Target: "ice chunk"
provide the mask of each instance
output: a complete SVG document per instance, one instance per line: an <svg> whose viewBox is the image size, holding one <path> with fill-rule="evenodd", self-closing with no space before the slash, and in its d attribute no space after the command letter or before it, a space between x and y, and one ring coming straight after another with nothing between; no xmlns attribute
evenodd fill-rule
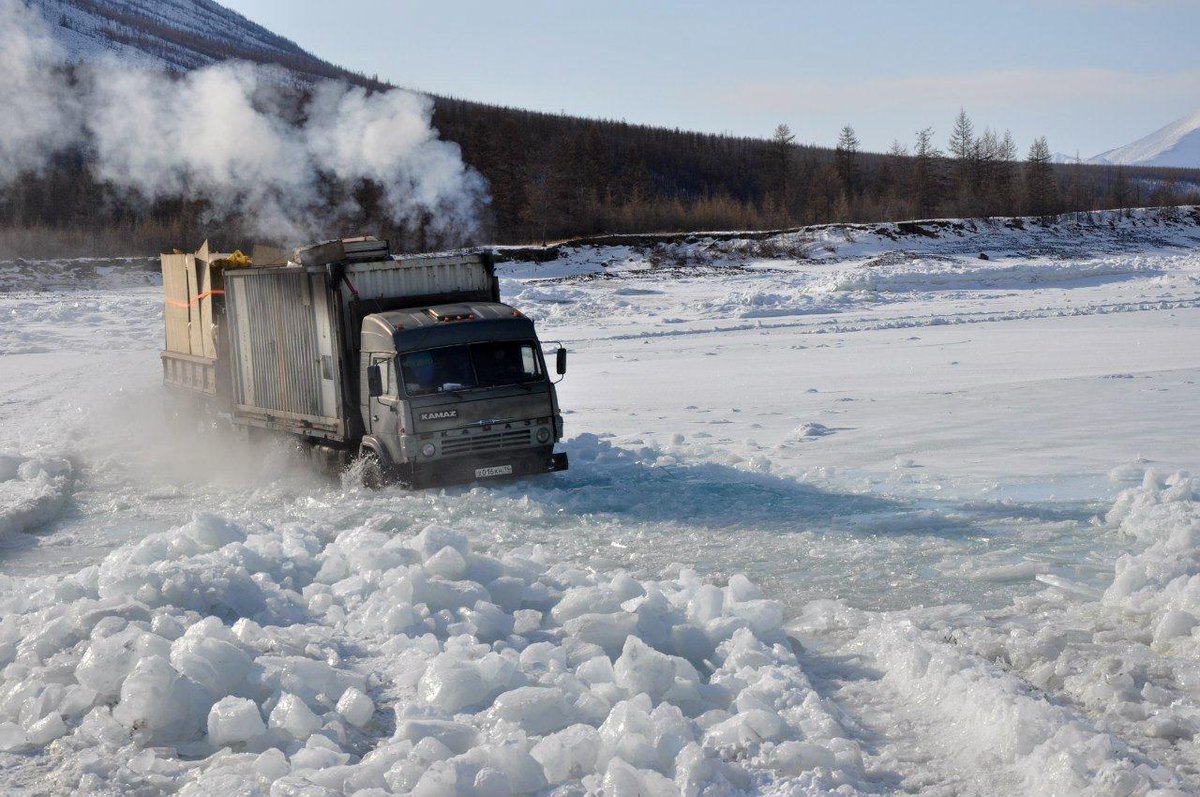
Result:
<svg viewBox="0 0 1200 797"><path fill-rule="evenodd" d="M787 741L776 746L771 754L770 765L778 774L788 777L795 777L808 770L819 767L834 769L837 763L834 753L827 748L807 742Z"/></svg>
<svg viewBox="0 0 1200 797"><path fill-rule="evenodd" d="M454 751L434 737L429 736L422 739L412 747L409 756L411 760L421 763L427 766L433 762L447 760L455 755Z"/></svg>
<svg viewBox="0 0 1200 797"><path fill-rule="evenodd" d="M551 611L552 618L560 624L585 614L610 614L621 610L620 601L614 592L606 588L585 586L568 589L557 604Z"/></svg>
<svg viewBox="0 0 1200 797"><path fill-rule="evenodd" d="M694 741L684 747L677 756L674 768L675 782L680 794L689 797L708 793L717 794L737 793L723 776L724 767L722 762L708 758L703 749Z"/></svg>
<svg viewBox="0 0 1200 797"><path fill-rule="evenodd" d="M730 577L728 584L728 590L734 600L740 602L761 599L762 595L761 590L744 575L739 573Z"/></svg>
<svg viewBox="0 0 1200 797"><path fill-rule="evenodd" d="M219 638L204 635L203 631L195 633L196 625L172 644L170 660L172 665L180 672L206 687L216 699L235 692L244 682L252 664L251 658L237 646Z"/></svg>
<svg viewBox="0 0 1200 797"><path fill-rule="evenodd" d="M561 729L572 723L572 713L561 689L554 687L525 686L514 689L502 694L497 698L490 711L492 718L513 722L529 733L541 735Z"/></svg>
<svg viewBox="0 0 1200 797"><path fill-rule="evenodd" d="M1191 635L1193 629L1197 624L1197 618L1190 613L1182 610L1168 610L1161 618L1155 629L1154 644L1162 644L1176 637Z"/></svg>
<svg viewBox="0 0 1200 797"><path fill-rule="evenodd" d="M454 548L464 558L469 552L469 545L468 538L464 535L438 525L429 525L409 542L409 546L418 552L426 561L446 547Z"/></svg>
<svg viewBox="0 0 1200 797"><path fill-rule="evenodd" d="M344 752L333 742L320 735L313 734L309 736L305 746L291 756L292 771L307 769L316 770L329 770L335 767L339 767L349 761L350 756ZM343 771L334 773L334 780L341 781L347 773ZM341 782L336 782L335 787L340 792Z"/></svg>
<svg viewBox="0 0 1200 797"><path fill-rule="evenodd" d="M606 769L602 784L603 793L609 797L678 797L679 791L671 780L655 771L635 768L619 758L613 758Z"/></svg>
<svg viewBox="0 0 1200 797"><path fill-rule="evenodd" d="M501 770L486 766L479 769L473 781L471 792L475 797L507 797L514 793L507 776Z"/></svg>
<svg viewBox="0 0 1200 797"><path fill-rule="evenodd" d="M262 679L264 684L299 696L306 702L314 704L318 695L323 695L332 700L338 700L346 689L353 687L365 692L365 680L361 675L335 667L324 661L300 656L258 656L254 662L265 670Z"/></svg>
<svg viewBox="0 0 1200 797"><path fill-rule="evenodd" d="M456 609L462 607L474 607L479 601L490 602L490 596L481 584L467 581L450 581L436 577L414 579L412 602L426 604L431 612L437 612L446 609Z"/></svg>
<svg viewBox="0 0 1200 797"><path fill-rule="evenodd" d="M435 658L429 665L418 687L418 693L421 698L445 711L453 713L481 702L489 695L490 689L476 664L448 653L444 653Z"/></svg>
<svg viewBox="0 0 1200 797"><path fill-rule="evenodd" d="M492 641L504 638L513 633L515 624L513 617L507 614L496 605L488 602L478 601L474 608L463 612L464 618L476 627L474 636L481 641Z"/></svg>
<svg viewBox="0 0 1200 797"><path fill-rule="evenodd" d="M689 619L701 625L720 617L724 614L724 595L723 591L714 586L706 584L700 587L689 602L687 611Z"/></svg>
<svg viewBox="0 0 1200 797"><path fill-rule="evenodd" d="M709 728L704 737L704 747L738 750L753 750L764 741L779 740L786 732L786 725L777 713L764 709L753 709L733 715L728 719Z"/></svg>
<svg viewBox="0 0 1200 797"><path fill-rule="evenodd" d="M642 584L627 573L623 572L619 572L614 576L610 585L610 589L616 594L619 601L624 602L637 597L645 595L646 591Z"/></svg>
<svg viewBox="0 0 1200 797"><path fill-rule="evenodd" d="M265 751L256 757L253 764L254 770L263 777L272 780L276 780L289 773L290 767L284 753L277 748L272 748Z"/></svg>
<svg viewBox="0 0 1200 797"><path fill-rule="evenodd" d="M414 745L426 739L435 740L447 749L447 754L463 754L476 745L478 738L478 731L470 725L445 720L411 718L407 719L398 719L394 739L399 740L410 740Z"/></svg>
<svg viewBox="0 0 1200 797"><path fill-rule="evenodd" d="M359 728L363 727L370 721L374 714L375 708L374 704L368 696L356 688L351 687L345 691L336 704L336 711L352 725Z"/></svg>
<svg viewBox="0 0 1200 797"><path fill-rule="evenodd" d="M181 534L186 534L204 549L209 550L215 550L232 543L245 541L246 536L245 532L231 522L210 513L197 513L191 523L180 530Z"/></svg>
<svg viewBox="0 0 1200 797"><path fill-rule="evenodd" d="M621 655L614 665L615 682L624 688L632 695L644 693L656 701L661 700L674 683L676 668L673 658L649 647L637 637L629 636L626 641Z"/></svg>
<svg viewBox="0 0 1200 797"><path fill-rule="evenodd" d="M66 688L63 697L58 706L58 711L68 719L73 719L81 716L95 705L98 695L94 689L81 685L73 685Z"/></svg>
<svg viewBox="0 0 1200 797"><path fill-rule="evenodd" d="M31 744L38 747L43 747L58 738L66 734L68 729L61 715L56 712L52 712L30 726L28 730L28 739Z"/></svg>
<svg viewBox="0 0 1200 797"><path fill-rule="evenodd" d="M783 621L783 614L782 607L777 601L766 599L745 601L735 604L733 611L739 617L746 620L757 635L763 636L772 634L779 631Z"/></svg>
<svg viewBox="0 0 1200 797"><path fill-rule="evenodd" d="M605 614L588 613L569 620L562 626L566 633L581 640L599 645L610 655L614 655L620 651L627 640L637 629L638 616L624 611Z"/></svg>
<svg viewBox="0 0 1200 797"><path fill-rule="evenodd" d="M459 769L449 761L436 761L430 765L420 777L412 792L412 797L457 797L464 794L469 794L474 785L475 773L470 773L470 779L465 782L459 782Z"/></svg>
<svg viewBox="0 0 1200 797"><path fill-rule="evenodd" d="M28 531L46 523L58 516L65 506L70 484L70 464L65 460L50 459L46 460L13 458L5 458L0 463L0 476L11 474L14 460L18 462L15 475L0 479L0 536Z"/></svg>
<svg viewBox="0 0 1200 797"><path fill-rule="evenodd" d="M521 740L513 740L504 744L485 746L478 751L489 766L502 772L508 787L512 794L519 795L541 793L548 785L542 766L528 752L526 743Z"/></svg>
<svg viewBox="0 0 1200 797"><path fill-rule="evenodd" d="M229 696L214 704L207 717L207 729L210 742L217 747L235 744L243 744L262 735L267 730L257 706L252 700Z"/></svg>
<svg viewBox="0 0 1200 797"><path fill-rule="evenodd" d="M121 684L132 668L136 661L135 645L142 632L134 627L109 637L92 641L76 667L75 676L79 683L92 689L105 698L116 697L120 692Z"/></svg>
<svg viewBox="0 0 1200 797"><path fill-rule="evenodd" d="M269 724L271 728L276 729L300 741L304 741L321 727L321 720L299 697L290 693L284 693L272 711L269 718Z"/></svg>
<svg viewBox="0 0 1200 797"><path fill-rule="evenodd" d="M712 658L715 651L713 644L704 630L690 623L681 623L671 628L671 645L675 653L697 667L704 667L706 661Z"/></svg>
<svg viewBox="0 0 1200 797"><path fill-rule="evenodd" d="M589 725L577 724L545 737L532 748L531 755L542 765L547 779L552 786L570 780L579 780L594 770L601 743L600 733Z"/></svg>
<svg viewBox="0 0 1200 797"><path fill-rule="evenodd" d="M425 565L427 571L434 575L453 581L462 578L466 570L467 565L462 553L450 546L446 546L429 558Z"/></svg>
<svg viewBox="0 0 1200 797"><path fill-rule="evenodd" d="M11 722L0 722L0 752L9 752L17 750L27 745L29 740L25 731L18 724Z"/></svg>
<svg viewBox="0 0 1200 797"><path fill-rule="evenodd" d="M651 703L647 695L643 693L631 699L617 703L599 729L602 744L598 757L599 766L616 756L637 767L661 767L665 762L654 744L655 728L650 715Z"/></svg>
<svg viewBox="0 0 1200 797"><path fill-rule="evenodd" d="M612 662L605 656L598 656L583 662L576 670L576 675L591 685L617 682Z"/></svg>
<svg viewBox="0 0 1200 797"><path fill-rule="evenodd" d="M179 673L161 656L150 656L140 660L121 686L119 704L113 709L112 716L131 731L146 733L154 744L188 741L197 738L204 732L206 719L213 702L212 697L205 688Z"/></svg>
<svg viewBox="0 0 1200 797"><path fill-rule="evenodd" d="M491 595L492 601L506 612L514 612L522 608L522 598L526 585L522 579L510 576L502 576L491 581L487 585L487 591Z"/></svg>

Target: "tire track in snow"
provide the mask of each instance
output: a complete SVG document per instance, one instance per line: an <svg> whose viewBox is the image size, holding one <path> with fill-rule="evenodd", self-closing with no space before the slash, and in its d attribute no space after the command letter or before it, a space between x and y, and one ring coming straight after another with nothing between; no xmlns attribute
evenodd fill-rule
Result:
<svg viewBox="0 0 1200 797"><path fill-rule="evenodd" d="M1117 797L1134 794L1183 795L1189 788L1172 763L1165 763L1066 702L1043 692L1021 676L958 646L952 637L938 638L901 613L865 613L830 601L814 603L792 627L816 652L802 661L818 690L856 720L852 727L862 728L872 765L893 769L904 792L975 795L1037 795L1084 794Z"/></svg>

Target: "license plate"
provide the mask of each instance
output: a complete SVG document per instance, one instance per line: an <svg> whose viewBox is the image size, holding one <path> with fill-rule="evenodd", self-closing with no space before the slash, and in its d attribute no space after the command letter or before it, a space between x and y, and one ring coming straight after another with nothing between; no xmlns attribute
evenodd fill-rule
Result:
<svg viewBox="0 0 1200 797"><path fill-rule="evenodd" d="M475 478L485 478L506 475L513 475L513 465L503 465L499 466L475 469Z"/></svg>

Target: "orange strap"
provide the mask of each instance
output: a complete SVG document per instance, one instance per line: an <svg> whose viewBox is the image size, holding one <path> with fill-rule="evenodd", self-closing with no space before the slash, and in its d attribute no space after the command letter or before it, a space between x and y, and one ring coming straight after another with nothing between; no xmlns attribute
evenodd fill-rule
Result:
<svg viewBox="0 0 1200 797"><path fill-rule="evenodd" d="M209 290L197 295L189 303L181 302L170 299L164 299L165 304L173 307L182 308L187 308L198 303L204 299L213 296L224 295L224 290Z"/></svg>

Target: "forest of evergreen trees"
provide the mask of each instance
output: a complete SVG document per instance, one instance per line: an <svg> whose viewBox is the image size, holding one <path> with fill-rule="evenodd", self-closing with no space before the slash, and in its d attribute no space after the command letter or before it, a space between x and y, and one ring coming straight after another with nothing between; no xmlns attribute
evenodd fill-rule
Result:
<svg viewBox="0 0 1200 797"><path fill-rule="evenodd" d="M492 197L477 241L455 241L427 236L422 229L395 229L370 210L374 186L340 187L366 199L367 213L326 232L330 236L366 232L383 234L408 251L457 243L525 243L597 234L732 229L775 229L823 222L996 215L1051 215L1069 211L1200 202L1200 170L1054 164L1045 138L1020 147L1008 133L976 129L964 111L943 134L927 128L883 153L864 152L852 127L843 128L835 149L798 145L786 124L764 139L706 134L506 108L451 98L435 97L434 123L444 138L460 144L465 161L485 177ZM222 247L247 244L234 218L216 218L202 200L161 201L151 205L127 201L90 176L84 152L64 155L40 174L26 174L0 194L0 257L29 256L55 240L65 249L114 249L105 253L153 252L164 247L193 245L206 236ZM386 87L376 78L348 72L297 51L258 59L323 77L339 77L377 91ZM247 55L222 51L222 42L191 39L178 45L219 58Z"/></svg>
<svg viewBox="0 0 1200 797"><path fill-rule="evenodd" d="M1063 212L1149 205L1173 205L1200 201L1200 170L1053 163L1048 143L1041 137L1021 152L1009 134L975 130L966 112L960 113L942 149L932 128L916 132L911 145L896 141L887 154L863 152L852 127L844 127L834 149L797 145L787 125L780 125L769 139L738 138L550 115L439 98L434 122L446 137L461 143L466 160L487 177L492 188L491 227L494 239L501 242L540 241L603 233L736 229L773 229L827 222L917 218L1016 215L1048 216Z"/></svg>

